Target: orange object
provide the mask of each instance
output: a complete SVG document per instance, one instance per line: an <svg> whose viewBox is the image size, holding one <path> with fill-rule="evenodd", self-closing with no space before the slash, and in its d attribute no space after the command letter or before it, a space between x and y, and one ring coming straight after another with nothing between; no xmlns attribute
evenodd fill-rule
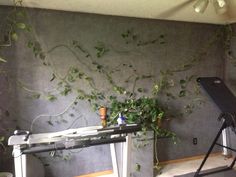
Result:
<svg viewBox="0 0 236 177"><path fill-rule="evenodd" d="M105 107L100 107L99 111L100 117L102 120L106 119L107 113L107 108Z"/></svg>
<svg viewBox="0 0 236 177"><path fill-rule="evenodd" d="M100 107L99 112L101 120L101 123L103 127L106 127L107 125L106 119L107 115L107 108L105 107Z"/></svg>

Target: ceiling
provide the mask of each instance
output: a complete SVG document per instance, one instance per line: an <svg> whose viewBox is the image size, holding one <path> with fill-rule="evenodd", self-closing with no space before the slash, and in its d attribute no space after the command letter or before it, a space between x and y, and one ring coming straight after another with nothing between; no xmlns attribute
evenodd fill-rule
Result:
<svg viewBox="0 0 236 177"><path fill-rule="evenodd" d="M206 10L203 14L196 13L193 8L193 4L197 1L195 0L23 0L24 6L31 7L68 11L80 12L101 14L108 15L113 15L133 17L143 18L158 19L194 22L206 23L219 24L225 24L232 23L236 22L236 0L227 0L229 5L229 9L227 13L222 15L216 14L214 9L212 3L210 2ZM12 1L8 0L0 0L0 5L12 5Z"/></svg>

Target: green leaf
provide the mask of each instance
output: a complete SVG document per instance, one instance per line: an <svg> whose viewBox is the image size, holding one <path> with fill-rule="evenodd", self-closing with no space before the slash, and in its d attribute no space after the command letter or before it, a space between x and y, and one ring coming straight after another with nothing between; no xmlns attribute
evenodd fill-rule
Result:
<svg viewBox="0 0 236 177"><path fill-rule="evenodd" d="M39 99L41 95L38 93L35 94L34 95L33 93L32 98L37 99Z"/></svg>
<svg viewBox="0 0 236 177"><path fill-rule="evenodd" d="M179 93L179 97L183 97L186 96L186 90L181 90Z"/></svg>
<svg viewBox="0 0 236 177"><path fill-rule="evenodd" d="M70 85L66 85L64 88L64 90L59 93L63 96L67 96L70 92L72 92L71 86Z"/></svg>
<svg viewBox="0 0 236 177"><path fill-rule="evenodd" d="M69 74L67 77L67 80L70 82L75 82L76 79L72 76L74 75Z"/></svg>
<svg viewBox="0 0 236 177"><path fill-rule="evenodd" d="M164 35L162 34L158 37L163 38L164 38Z"/></svg>
<svg viewBox="0 0 236 177"><path fill-rule="evenodd" d="M53 72L52 77L50 80L51 83L56 77L56 76Z"/></svg>
<svg viewBox="0 0 236 177"><path fill-rule="evenodd" d="M78 75L78 76L81 80L85 74L82 72L81 71Z"/></svg>
<svg viewBox="0 0 236 177"><path fill-rule="evenodd" d="M151 75L142 75L142 77L140 78L144 79L148 79L154 77Z"/></svg>
<svg viewBox="0 0 236 177"><path fill-rule="evenodd" d="M16 16L21 17L25 17L25 13L24 15L23 11L18 11L16 14Z"/></svg>
<svg viewBox="0 0 236 177"><path fill-rule="evenodd" d="M86 77L85 80L90 81L94 80L90 77Z"/></svg>
<svg viewBox="0 0 236 177"><path fill-rule="evenodd" d="M120 35L124 38L128 37L127 36L127 35L123 33Z"/></svg>
<svg viewBox="0 0 236 177"><path fill-rule="evenodd" d="M31 41L27 41L29 42L27 44L28 48L32 48L34 45L35 44Z"/></svg>
<svg viewBox="0 0 236 177"><path fill-rule="evenodd" d="M176 99L176 98L172 93L168 92L166 94L167 97L172 99Z"/></svg>
<svg viewBox="0 0 236 177"><path fill-rule="evenodd" d="M21 29L25 29L26 27L25 23L18 23L16 24L17 28Z"/></svg>
<svg viewBox="0 0 236 177"><path fill-rule="evenodd" d="M97 46L93 47L96 49L97 55L96 53L97 57L98 58L99 58L103 56L103 55L109 51L109 49L107 49L105 45L103 44L105 43L99 42L98 42Z"/></svg>
<svg viewBox="0 0 236 177"><path fill-rule="evenodd" d="M48 124L52 126L54 126L54 125L50 119L49 121L47 121Z"/></svg>
<svg viewBox="0 0 236 177"><path fill-rule="evenodd" d="M182 79L178 82L182 85L186 83L186 80Z"/></svg>
<svg viewBox="0 0 236 177"><path fill-rule="evenodd" d="M71 156L69 155L65 155L64 157L63 155L63 160L66 161L70 160Z"/></svg>
<svg viewBox="0 0 236 177"><path fill-rule="evenodd" d="M101 65L97 65L97 69L99 70L103 68L103 66Z"/></svg>
<svg viewBox="0 0 236 177"><path fill-rule="evenodd" d="M141 93L142 92L145 90L142 88L138 88L137 91Z"/></svg>
<svg viewBox="0 0 236 177"><path fill-rule="evenodd" d="M137 163L135 165L135 170L138 172L140 172L141 168L141 165Z"/></svg>
<svg viewBox="0 0 236 177"><path fill-rule="evenodd" d="M2 62L6 63L7 61L1 57L0 58L0 62Z"/></svg>
<svg viewBox="0 0 236 177"><path fill-rule="evenodd" d="M27 25L25 30L29 32L32 32L32 27L28 25Z"/></svg>
<svg viewBox="0 0 236 177"><path fill-rule="evenodd" d="M18 40L18 36L17 33L12 33L11 36L12 40L17 41Z"/></svg>
<svg viewBox="0 0 236 177"><path fill-rule="evenodd" d="M112 102L112 100L116 100L118 98L115 96L109 96L109 98Z"/></svg>
<svg viewBox="0 0 236 177"><path fill-rule="evenodd" d="M45 54L46 53L40 52L39 56L41 60L45 60L46 56Z"/></svg>
<svg viewBox="0 0 236 177"><path fill-rule="evenodd" d="M164 115L164 112L163 111L159 113L158 116L159 119L162 119Z"/></svg>
<svg viewBox="0 0 236 177"><path fill-rule="evenodd" d="M0 137L0 142L4 141L5 139L5 137L1 136Z"/></svg>
<svg viewBox="0 0 236 177"><path fill-rule="evenodd" d="M50 101L54 101L58 98L55 96L50 94L45 98Z"/></svg>
<svg viewBox="0 0 236 177"><path fill-rule="evenodd" d="M68 121L64 119L61 119L61 122L64 123L68 123Z"/></svg>

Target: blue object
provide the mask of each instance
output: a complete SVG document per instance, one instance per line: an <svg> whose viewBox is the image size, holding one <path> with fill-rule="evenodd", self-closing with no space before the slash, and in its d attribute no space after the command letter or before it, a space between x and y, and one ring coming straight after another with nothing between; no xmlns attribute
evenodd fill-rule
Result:
<svg viewBox="0 0 236 177"><path fill-rule="evenodd" d="M117 120L118 125L121 125L126 124L125 120L125 116L124 118L120 112L119 115L119 116Z"/></svg>

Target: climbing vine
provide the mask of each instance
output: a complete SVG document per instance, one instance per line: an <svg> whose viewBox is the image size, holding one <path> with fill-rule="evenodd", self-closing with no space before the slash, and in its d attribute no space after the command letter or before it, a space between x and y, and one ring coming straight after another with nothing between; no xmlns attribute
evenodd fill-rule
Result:
<svg viewBox="0 0 236 177"><path fill-rule="evenodd" d="M57 100L58 96L66 96L72 93L76 93L77 95L74 103L78 102L78 100L85 100L90 103L94 110L97 110L99 106L104 105L106 106L118 104L126 104L127 109L131 108L130 101L131 100L139 102L149 99L156 99L160 95L165 95L168 101L179 99L189 96L195 95L195 98L188 104L184 106L184 113L190 114L196 106L196 104L202 104L205 102L199 96L200 94L197 85L193 90L188 89L189 85L194 82L197 76L191 75L177 81L173 78L176 73L185 72L189 70L201 62L203 58L207 55L208 50L221 35L221 31L216 34L210 39L206 43L198 53L175 67L160 71L159 78L156 78L149 74L139 74L137 70L130 64L124 63L112 69L101 64L98 59L101 58L114 49L110 47L103 42L99 42L94 45L95 55L94 57L90 52L91 49L87 49L81 45L79 41L74 40L69 44L59 44L47 50L44 50L40 43L35 37L32 27L27 22L28 15L26 10L23 6L23 1L15 1L15 6L12 12L7 17L7 26L4 44L0 45L3 47L6 46L11 46L12 41L18 41L18 30L28 32L29 40L27 43L27 47L32 50L35 57L40 60L42 64L52 72L50 82L56 83L55 89L41 91L32 89L24 83L20 81L17 82L19 87L28 92L32 98L39 99L46 99L50 101L54 101ZM79 64L85 66L89 71L96 72L102 75L107 81L113 91L113 93L101 91L96 85L94 79L90 73L84 71L80 68L76 66L71 66L65 75L62 75L53 62L47 57L57 50L61 49L62 47L72 54ZM160 34L155 38L148 40L142 40L142 36L133 29L126 29L121 35L121 37L124 41L125 45L135 44L137 47L141 47L151 45L167 45L166 34ZM131 91L117 83L116 83L113 77L114 73L120 72L126 68L134 72L124 80L124 82L133 84ZM148 79L154 83L151 91L141 87L136 88L139 81ZM78 87L78 82L85 84L90 88L89 90ZM172 89L177 87L181 88L177 94L172 91ZM7 61L1 57L2 63ZM150 95L151 92L152 97L148 97L144 95ZM84 58L90 59L85 62ZM20 6L22 8L16 8L16 6ZM124 99L119 100L119 96ZM111 111L111 115L116 114ZM110 123L115 123L113 119ZM47 122L51 125L51 120ZM163 107L162 110L167 109Z"/></svg>
<svg viewBox="0 0 236 177"><path fill-rule="evenodd" d="M100 106L104 106L108 107L109 111L108 125L116 124L116 120L120 112L127 118L127 123L141 123L144 132L151 128L160 137L167 137L176 138L175 133L166 129L162 125L163 122L170 123L172 117L182 117L184 114L189 115L204 103L204 98L201 96L198 85L195 85L196 75L187 74L183 77L178 79L174 77L180 73L185 73L195 67L205 59L208 54L209 49L213 46L216 41L225 38L225 51L231 60L235 61L230 45L230 40L233 35L233 29L229 26L214 33L196 54L187 58L179 64L167 69L160 70L159 75L155 76L149 73L141 73L130 63L120 63L116 66L110 66L107 64L102 64L102 59L113 52L121 51L98 39L92 48L86 48L78 40L74 39L68 43L58 44L48 49L44 48L34 34L34 30L27 20L28 19L27 10L23 8L23 1L15 1L15 6L6 18L6 25L2 41L0 45L0 49L12 46L13 42L17 42L19 37L19 33L25 32L28 37L27 47L46 69L50 71L49 82L54 84L54 89L37 90L33 89L30 84L18 80L17 85L31 97L35 99L45 99L51 102L55 102L60 97L66 97L73 94L74 99L67 105L63 111L56 114L42 114L35 117L31 124L31 131L38 120L44 118L48 125L53 126L69 122L62 117L71 109L77 106L79 101L88 101L95 112ZM167 34L158 34L157 36L147 40L143 40L143 36L133 29L125 29L123 33L119 34L123 42L123 45L134 45L136 50L153 45L158 46L168 44ZM71 54L75 60L75 65L69 67L65 73L61 73L54 62L51 58L56 50L64 49ZM183 110L178 114L169 108L168 103L174 100L182 100L184 99L190 100L187 104L183 106ZM117 81L115 76L125 71L130 74L121 81ZM93 77L95 75L104 81L107 88L102 88ZM139 83L146 80L153 85L151 88L145 88ZM7 59L0 55L0 60L1 64L7 63ZM0 136L0 146L4 138ZM164 97L163 102L158 97ZM74 113L68 116L75 117ZM141 168L137 163L137 169ZM123 52L128 54L128 50ZM83 116L78 116L77 120ZM66 155L65 159L70 158ZM15 7L20 6L20 8Z"/></svg>

